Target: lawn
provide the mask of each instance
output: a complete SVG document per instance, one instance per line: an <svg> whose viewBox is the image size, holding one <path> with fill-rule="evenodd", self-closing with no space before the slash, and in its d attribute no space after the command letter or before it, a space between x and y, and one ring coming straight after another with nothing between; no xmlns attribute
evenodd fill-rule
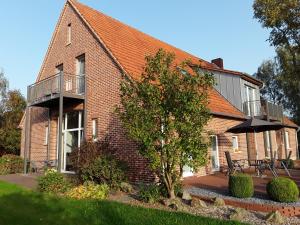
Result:
<svg viewBox="0 0 300 225"><path fill-rule="evenodd" d="M200 217L182 213L171 212L132 206L110 201L93 201L89 200L83 201L73 200L61 198L40 194L32 191L26 190L18 186L0 181L0 224L19 225L35 225L39 224L48 225L63 225L97 225L139 225L143 224L152 225L172 225L187 224L191 225L202 224L216 225L221 224L239 224L241 223L230 221L222 221L209 218Z"/></svg>

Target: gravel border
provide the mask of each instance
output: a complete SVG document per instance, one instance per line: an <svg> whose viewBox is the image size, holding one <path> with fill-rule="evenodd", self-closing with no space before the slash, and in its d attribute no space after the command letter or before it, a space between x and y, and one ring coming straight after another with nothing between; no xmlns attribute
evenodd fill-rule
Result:
<svg viewBox="0 0 300 225"><path fill-rule="evenodd" d="M236 201L249 203L266 204L277 206L287 206L291 207L300 206L300 201L298 201L294 203L281 203L273 201L269 199L259 198L255 197L247 198L238 198L230 196L225 194L220 194L222 193L212 190L211 190L195 187L189 187L191 188L186 188L186 189L190 194L198 196L203 196L211 198L219 197L219 198L232 200Z"/></svg>

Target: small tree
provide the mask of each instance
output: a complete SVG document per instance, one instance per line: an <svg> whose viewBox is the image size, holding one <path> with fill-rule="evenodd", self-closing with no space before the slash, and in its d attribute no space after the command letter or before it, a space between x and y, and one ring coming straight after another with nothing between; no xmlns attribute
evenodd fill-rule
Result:
<svg viewBox="0 0 300 225"><path fill-rule="evenodd" d="M166 186L170 198L174 198L174 187L179 181L182 175L184 165L188 166L195 170L199 167L206 164L207 158L208 139L204 131L204 127L210 119L210 112L208 108L208 92L214 83L213 75L200 72L200 67L196 65L192 65L187 61L175 66L175 56L160 49L155 56L150 56L146 57L146 65L140 81L135 81L127 78L121 85L121 102L122 106L117 109L124 126L127 131L129 136L140 144L139 150L142 155L149 160L150 167L157 173L161 180Z"/></svg>

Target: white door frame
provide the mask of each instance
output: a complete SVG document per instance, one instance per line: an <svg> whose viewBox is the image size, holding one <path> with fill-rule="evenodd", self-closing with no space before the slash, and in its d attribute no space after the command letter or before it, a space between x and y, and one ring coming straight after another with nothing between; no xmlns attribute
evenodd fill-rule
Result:
<svg viewBox="0 0 300 225"><path fill-rule="evenodd" d="M78 124L78 128L68 129L67 130L68 117L68 113L65 113L64 116L64 122L63 120L64 126L62 130L63 139L63 143L62 148L60 151L62 152L62 156L63 160L61 162L61 171L64 173L75 173L72 171L67 171L66 168L66 152L64 151L66 146L66 137L65 133L68 132L78 132L78 147L80 147L81 141L81 131L85 130L83 129L85 128L81 127L82 121L83 112L81 111L77 112L79 113ZM58 151L57 152L58 154Z"/></svg>

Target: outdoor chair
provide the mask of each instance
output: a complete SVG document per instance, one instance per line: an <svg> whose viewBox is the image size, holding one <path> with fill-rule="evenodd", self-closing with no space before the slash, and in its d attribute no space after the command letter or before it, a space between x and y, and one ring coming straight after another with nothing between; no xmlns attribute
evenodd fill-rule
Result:
<svg viewBox="0 0 300 225"><path fill-rule="evenodd" d="M288 176L291 177L291 175L288 168L289 168L290 164L290 162L292 151L289 151L288 157L284 160L279 160L280 164L280 166L282 166Z"/></svg>
<svg viewBox="0 0 300 225"><path fill-rule="evenodd" d="M232 160L229 151L225 151L225 154L228 167L227 176L230 175L231 175L238 171L240 172L244 172L242 167L238 161L239 160Z"/></svg>

